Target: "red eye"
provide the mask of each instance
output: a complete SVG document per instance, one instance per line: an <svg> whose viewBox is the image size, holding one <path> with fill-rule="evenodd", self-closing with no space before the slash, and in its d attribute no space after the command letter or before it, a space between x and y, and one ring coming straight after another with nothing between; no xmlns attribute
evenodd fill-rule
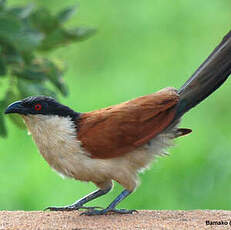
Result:
<svg viewBox="0 0 231 230"><path fill-rule="evenodd" d="M36 104L34 107L36 111L40 111L42 108L41 104Z"/></svg>

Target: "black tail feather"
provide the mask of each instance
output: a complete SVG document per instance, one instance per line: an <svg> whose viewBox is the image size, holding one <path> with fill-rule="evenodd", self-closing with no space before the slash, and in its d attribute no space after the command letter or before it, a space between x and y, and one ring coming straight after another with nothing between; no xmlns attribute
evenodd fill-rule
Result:
<svg viewBox="0 0 231 230"><path fill-rule="evenodd" d="M175 119L179 118L190 109L198 104L212 93L221 86L231 73L231 30L224 38L222 41L209 56L205 61L186 82L178 91L180 98Z"/></svg>

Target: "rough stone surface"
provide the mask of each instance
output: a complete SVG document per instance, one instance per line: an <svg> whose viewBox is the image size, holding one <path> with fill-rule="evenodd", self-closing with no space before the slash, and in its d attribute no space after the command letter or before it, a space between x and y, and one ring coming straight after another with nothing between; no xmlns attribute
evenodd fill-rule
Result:
<svg viewBox="0 0 231 230"><path fill-rule="evenodd" d="M42 230L60 230L66 229L70 230L89 229L129 229L133 230L140 229L156 229L160 230L173 229L187 230L194 229L192 230L215 229L231 229L230 223L231 219L231 211L215 210L204 210L182 211L169 211L145 210L138 213L123 215L114 214L103 216L80 216L80 211L66 212L33 211L32 212L18 211L0 211L0 230ZM217 221L216 224L210 225L206 225L206 221ZM220 226L218 221L223 221L223 223L220 222Z"/></svg>

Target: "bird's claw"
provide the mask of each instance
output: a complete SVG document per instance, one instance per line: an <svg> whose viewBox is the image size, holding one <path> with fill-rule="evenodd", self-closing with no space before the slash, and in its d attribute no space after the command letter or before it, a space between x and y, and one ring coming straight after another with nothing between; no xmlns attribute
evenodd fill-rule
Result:
<svg viewBox="0 0 231 230"><path fill-rule="evenodd" d="M43 210L46 211L46 210L53 211L72 211L82 209L92 210L99 209L104 209L101 207L96 206L92 207L78 206L65 206L63 207L48 207Z"/></svg>
<svg viewBox="0 0 231 230"><path fill-rule="evenodd" d="M93 210L81 213L80 215L85 215L89 216L98 215L102 215L110 213L125 214L131 214L135 212L139 212L137 210L133 210L119 209L104 209L100 210L94 209Z"/></svg>

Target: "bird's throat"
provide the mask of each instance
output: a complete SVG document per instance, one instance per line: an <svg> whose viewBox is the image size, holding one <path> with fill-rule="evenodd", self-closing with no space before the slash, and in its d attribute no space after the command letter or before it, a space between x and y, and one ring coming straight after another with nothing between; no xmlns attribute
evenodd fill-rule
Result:
<svg viewBox="0 0 231 230"><path fill-rule="evenodd" d="M38 147L41 154L49 164L53 168L63 174L67 176L73 176L67 171L68 167L64 166L64 162L66 163L68 159L72 159L71 155L78 154L76 153L81 151L79 142L77 140L77 134L76 130L75 125L71 119L67 117L60 117L56 115L50 116L52 115L28 115L23 117L23 119L36 144Z"/></svg>

